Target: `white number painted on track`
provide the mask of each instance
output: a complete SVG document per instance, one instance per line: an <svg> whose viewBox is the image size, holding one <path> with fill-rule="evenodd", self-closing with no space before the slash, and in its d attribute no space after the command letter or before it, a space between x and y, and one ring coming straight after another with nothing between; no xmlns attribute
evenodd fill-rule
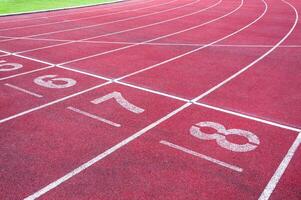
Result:
<svg viewBox="0 0 301 200"><path fill-rule="evenodd" d="M228 130L222 125L218 123L212 122L201 122L192 126L190 129L190 134L199 139L204 140L216 140L217 144L223 148L224 148L231 151L238 152L248 152L253 150L257 148L257 147L260 143L259 139L254 133L247 131L239 129L228 129ZM234 135L241 136L247 139L249 143L243 144L236 144L228 141L225 137L229 135ZM207 134L199 129L204 127L208 127L216 130L216 133L211 134Z"/></svg>
<svg viewBox="0 0 301 200"><path fill-rule="evenodd" d="M17 70L23 67L23 65L18 63L8 63L8 62L4 60L0 60L0 72L5 72Z"/></svg>
<svg viewBox="0 0 301 200"><path fill-rule="evenodd" d="M127 110L137 114L144 112L144 109L141 108L132 104L125 99L121 94L120 92L116 92L116 91L102 97L95 99L91 101L94 104L98 104L106 101L113 98L114 99L115 99L118 104Z"/></svg>
<svg viewBox="0 0 301 200"><path fill-rule="evenodd" d="M45 76L41 76L35 79L34 78L34 83L36 83L36 84L44 87L49 88L61 89L70 87L74 86L77 82L73 79L67 78L54 78L58 76L56 75L43 75Z"/></svg>

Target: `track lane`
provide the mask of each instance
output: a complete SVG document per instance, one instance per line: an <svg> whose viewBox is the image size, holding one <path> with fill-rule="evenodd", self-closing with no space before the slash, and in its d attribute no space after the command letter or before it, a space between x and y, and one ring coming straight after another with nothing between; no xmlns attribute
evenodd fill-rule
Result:
<svg viewBox="0 0 301 200"><path fill-rule="evenodd" d="M77 41L75 42L69 42L65 44L60 44L52 46L46 47L41 48L36 50L29 50L25 52L19 52L23 55L27 56L31 56L38 59L44 59L44 56L40 57L39 54L51 54L48 52L56 51L57 53L57 47L66 49L69 45L76 45L76 42L80 42L82 41ZM134 45L127 45L123 48L118 48L111 51L104 52L96 54L90 53L91 57L93 57L102 54L108 54L108 53L117 51L122 50L125 48L130 48L136 46L138 46L144 43L150 42L156 40L157 40L163 37L168 37L168 36L180 33L184 30L180 29L182 31L174 32L171 31L171 33L167 35L161 35L160 37L154 38L150 40L147 40L142 43L141 43ZM211 5L201 9L200 10L202 13L215 7L220 1L215 1L215 3ZM218 16L218 17L213 20L212 21L212 22L218 20L223 17ZM211 21L208 21L203 24L206 24L211 23ZM69 60L64 60L70 62L74 60L67 59ZM79 57L82 58L89 58L87 57ZM75 59L78 60L80 59Z"/></svg>
<svg viewBox="0 0 301 200"><path fill-rule="evenodd" d="M0 36L16 37L20 37L38 35L42 35L49 34L49 32L63 32L67 30L71 30L80 29L91 27L100 26L103 24L111 23L128 20L142 16L146 15L149 13L155 12L152 8L158 7L170 4L179 0L171 0L162 3L159 0L157 4L153 4L143 6L136 9L131 9L122 13L117 13L117 16L108 15L107 17L99 17L100 19L95 18L91 21L90 19L75 22L70 21L62 22L62 24L53 24L53 26L49 25L42 25L37 27L33 27L17 28L18 31L8 30L0 30ZM141 10L150 10L145 12L140 13Z"/></svg>
<svg viewBox="0 0 301 200"><path fill-rule="evenodd" d="M49 12L45 12L29 14L12 16L5 17L1 17L1 20L2 19L0 23L1 27L7 27L5 28L20 26L18 25L22 24L22 26L27 25L32 25L38 23L45 23L45 20L49 22L53 22L62 17L66 19L73 19L77 17L85 17L90 15L95 12L99 15L100 12L105 11L109 11L104 13L105 14L111 13L115 11L114 8L116 9L116 12L120 12L120 8L135 6L146 3L150 2L154 2L156 0L139 1L132 0L128 1L125 1L118 4L104 5L89 7L81 8L77 9L81 11L74 13L74 10L70 9L71 10L65 10Z"/></svg>

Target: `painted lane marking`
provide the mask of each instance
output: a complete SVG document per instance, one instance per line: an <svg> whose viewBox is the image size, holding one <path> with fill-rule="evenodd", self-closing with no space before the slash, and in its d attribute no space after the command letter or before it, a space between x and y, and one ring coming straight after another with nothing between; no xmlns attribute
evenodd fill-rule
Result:
<svg viewBox="0 0 301 200"><path fill-rule="evenodd" d="M178 150L186 153L197 157L213 163L229 169L233 170L237 172L243 172L243 169L234 165L224 162L209 156L199 153L189 149L172 143L164 140L161 140L159 143L167 146L171 148L176 149Z"/></svg>
<svg viewBox="0 0 301 200"><path fill-rule="evenodd" d="M130 83L122 82L123 81L111 80L115 83L119 83L118 84L126 86L137 89L148 92L159 95L167 97L181 101L185 102L189 102L189 100L184 98L183 98L173 95L158 91L152 89L146 88L142 86L135 85Z"/></svg>
<svg viewBox="0 0 301 200"><path fill-rule="evenodd" d="M262 193L261 194L259 198L259 200L268 200L278 183L285 171L293 157L296 151L300 145L301 141L301 134L300 132L284 158L273 175L269 182Z"/></svg>
<svg viewBox="0 0 301 200"><path fill-rule="evenodd" d="M207 25L224 18L232 14L240 9L243 5L244 0L239 1L241 2L239 6L230 12L226 14L208 21L192 27L179 31L169 34L161 36L135 44L119 48L100 53L85 57L77 59L58 64L61 65L67 64L69 63L87 59L90 58L97 57L95 56L100 56L115 52L122 50L127 49L141 45L151 42L170 37L171 36L177 35L181 33L182 33ZM210 7L208 7L204 9L201 10L204 11L205 11L212 7L214 7L217 5L213 5Z"/></svg>
<svg viewBox="0 0 301 200"><path fill-rule="evenodd" d="M301 132L301 129L300 129L293 127L282 124L275 122L270 121L256 117L251 116L241 113L240 113L233 111L218 107L214 106L211 105L206 103L192 102L193 104L210 109L226 113L232 115L233 115L244 118L255 121L269 125L274 126L285 129L290 130L296 132Z"/></svg>
<svg viewBox="0 0 301 200"><path fill-rule="evenodd" d="M35 84L36 84L43 87L54 89L62 89L71 87L75 85L76 85L77 81L73 79L69 78L55 78L59 75L43 75L38 77L33 80Z"/></svg>
<svg viewBox="0 0 301 200"><path fill-rule="evenodd" d="M42 24L30 25L28 26L16 27L4 29L0 29L0 32L6 30L12 30L16 29L32 27L48 25L63 23L65 23L66 21L59 21L57 22L53 22ZM81 18L77 19L69 20L67 22L70 22L77 21L81 20L97 18L109 15L112 15L112 13L107 13L109 14L102 15L98 15L90 17ZM136 10L137 9L133 10L122 11L122 13L136 11ZM200 1L201 0L197 0L191 3L190 4L196 3ZM168 2L171 3L175 1L179 1L178 0L175 0ZM82 28L84 28L87 26L82 26ZM158 12L154 12L153 14L157 13ZM29 37L33 37L31 36L26 36ZM184 6L180 6L178 7L182 7ZM68 32L68 29L64 29L67 30ZM140 7L139 11L141 9ZM163 11L164 13L165 11L165 10ZM144 9L146 8L141 8ZM161 12L161 11L157 11L160 12ZM160 5L159 3L158 5ZM177 6L176 8L178 8ZM99 23L98 25L100 25ZM50 31L49 33L51 33ZM153 5L152 6L153 8Z"/></svg>
<svg viewBox="0 0 301 200"><path fill-rule="evenodd" d="M190 128L190 134L195 137L201 140L215 140L218 145L223 148L231 151L238 152L246 152L255 150L260 143L260 141L258 137L253 133L249 131L238 129L226 129L223 125L216 122L213 122L208 121L204 122L201 122L194 125ZM239 144L228 141L227 138L228 135L234 135L238 136L243 137L248 140L248 142L244 144ZM204 127L208 127L215 130L216 131L215 133L211 133L209 134L201 130Z"/></svg>
<svg viewBox="0 0 301 200"><path fill-rule="evenodd" d="M14 40L19 40L17 39L26 40L48 41L61 42L74 42L104 44L137 44L140 42L134 42L126 41L128 42L120 41L112 41L92 40L78 40L58 39L37 38L21 37L8 37ZM213 44L212 47L227 47L248 48L267 48L272 47L275 45L263 44ZM157 46L184 46L199 47L207 45L204 43L179 43L159 42L150 42L152 43L147 43L144 45ZM301 45L298 45L291 44L287 45L280 45L279 48L301 48ZM22 51L13 53L17 53L16 54L21 52ZM0 43L6 41L0 41ZM0 56L4 56L6 55L2 55ZM101 36L96 36L99 37Z"/></svg>
<svg viewBox="0 0 301 200"><path fill-rule="evenodd" d="M84 26L73 28L56 31L49 32L43 33L27 36L28 37L34 37L47 35L57 33L62 33L68 31L79 30L88 28L101 26L110 24L114 24L114 23L126 21L140 18L148 16L153 15L153 13L147 13L149 14L137 15L139 16L130 17L122 19L110 21L102 23L92 25ZM144 8L139 8L138 10L146 9L150 8L157 7L164 5L169 4L173 2L177 1L179 0L173 0L159 4L152 5ZM160 13L162 11L156 11ZM154 13L156 13L155 11Z"/></svg>
<svg viewBox="0 0 301 200"><path fill-rule="evenodd" d="M68 13L66 14L61 14L49 16L45 17L46 16L36 17L33 19L50 19L56 17L63 16L74 15L74 13ZM0 24L5 23L9 23L14 22L12 23L16 22L27 21L33 20L31 17L30 19L26 19L14 20L1 21ZM118 6L114 5L114 8L118 8L130 6L135 5L139 5L141 2L141 1L133 1L131 2L135 2L134 4ZM90 12L94 12L98 11L98 9L95 9L86 11L79 12L77 9L77 14L87 13ZM147 2L148 3L152 2L155 0L151 0L149 1L145 1L141 3L143 3ZM99 8L102 10L104 10L104 8ZM136 3L136 2L137 2L139 3Z"/></svg>
<svg viewBox="0 0 301 200"><path fill-rule="evenodd" d="M258 17L253 21L245 26L219 39L207 44L203 46L192 50L174 57L159 63L149 66L137 71L126 75L116 79L116 80L120 80L137 74L155 68L164 64L169 63L175 60L177 60L186 56L194 53L211 46L212 45L222 41L235 35L246 29L254 24L262 18L266 13L268 9L268 6L264 0L261 1L265 4L265 8L264 10L259 17ZM222 18L237 11L243 4L243 0L242 0L240 6L231 12L221 17ZM216 19L212 21L215 21L219 18Z"/></svg>
<svg viewBox="0 0 301 200"><path fill-rule="evenodd" d="M173 21L186 17L199 13L203 12L220 4L223 0L220 0L214 4L210 6L192 13L187 14L173 18L167 20L163 20L159 22L141 26L135 27L136 28L126 29L121 31L113 32L101 35L90 37L79 40L56 40L59 41L64 41L64 43L57 44L53 45L45 46L47 47L36 48L28 50L23 51L15 52L17 54L29 52L38 50L45 49L58 46L69 44L77 42L89 42L86 40L94 39L106 36L114 35L140 29L157 25L168 22ZM168 11L173 10L187 6L198 2L199 0L197 2L193 2L179 7L168 9L164 11L159 11L159 13L167 12ZM20 38L29 39L34 36L29 36L31 37L22 37ZM43 39L46 40L48 39ZM137 44L138 45L141 43Z"/></svg>
<svg viewBox="0 0 301 200"><path fill-rule="evenodd" d="M97 156L85 163L81 165L77 168L71 171L62 177L53 182L31 195L23 199L26 200L33 200L38 198L53 189L60 185L74 176L80 173L94 164L99 161L103 159L121 148L139 137L159 124L165 121L191 104L189 103L188 103L173 111L162 118L156 121L137 132L124 140L113 146Z"/></svg>
<svg viewBox="0 0 301 200"><path fill-rule="evenodd" d="M34 108L27 110L17 114L11 116L0 120L0 124L8 121L22 116L33 112L41 109L55 104L80 95L88 92L94 90L103 86L111 83L111 81L109 81L104 83L81 91L73 94L50 102Z"/></svg>
<svg viewBox="0 0 301 200"><path fill-rule="evenodd" d="M13 119L24 115L40 109L54 104L60 102L64 100L64 98L45 104L41 106L39 106L35 108L30 109L6 118L0 120L0 123L4 123L5 122ZM54 64L37 59L31 58L26 56L18 55L16 54L15 56L27 59L32 60L43 63L51 65L54 65ZM66 99L74 97L72 96L74 95L70 95L66 97L65 97ZM63 68L63 66L56 65L58 67ZM74 96L78 96L76 95L81 93L75 93ZM242 2L241 5L237 8L240 8L242 6ZM113 81L109 80L108 83L110 83ZM86 90L82 91L85 92ZM243 0L240 1L243 2ZM209 8L208 6L207 9ZM6 52L8 51L3 51ZM204 10L206 10L205 8ZM67 69L66 67L65 69ZM98 88L97 86L96 88ZM78 71L79 73L79 70Z"/></svg>
<svg viewBox="0 0 301 200"><path fill-rule="evenodd" d="M117 92L115 91L111 93L93 100L90 102L94 104L99 104L111 99L114 99L120 106L129 111L138 114L140 114L144 112L144 109L141 108L131 103L124 98L120 92Z"/></svg>
<svg viewBox="0 0 301 200"><path fill-rule="evenodd" d="M23 65L18 63L10 63L4 60L0 60L0 72L8 72L16 70L23 68Z"/></svg>
<svg viewBox="0 0 301 200"><path fill-rule="evenodd" d="M4 85L19 91L39 98L40 98L44 97L41 95L30 91L14 85L7 83L4 84Z"/></svg>
<svg viewBox="0 0 301 200"><path fill-rule="evenodd" d="M193 99L193 101L198 101L208 95L221 87L240 75L241 74L250 68L254 66L254 65L262 60L271 53L287 39L294 30L297 24L299 19L299 15L298 12L295 7L290 4L284 0L280 0L290 6L294 11L295 13L295 20L293 25L290 29L288 33L275 45L265 53L255 60L237 72L228 78L216 85L206 92Z"/></svg>
<svg viewBox="0 0 301 200"><path fill-rule="evenodd" d="M90 118L97 120L110 125L116 127L121 127L121 125L119 124L106 119L98 116L96 115L94 115L85 111L80 110L80 109L69 106L69 107L66 108L68 109L75 112Z"/></svg>
<svg viewBox="0 0 301 200"><path fill-rule="evenodd" d="M13 75L1 78L0 77L0 81L9 79L20 76L33 73L35 72L44 70L49 69L55 67L53 66L48 66L43 68L42 68L29 71L26 72L20 73Z"/></svg>

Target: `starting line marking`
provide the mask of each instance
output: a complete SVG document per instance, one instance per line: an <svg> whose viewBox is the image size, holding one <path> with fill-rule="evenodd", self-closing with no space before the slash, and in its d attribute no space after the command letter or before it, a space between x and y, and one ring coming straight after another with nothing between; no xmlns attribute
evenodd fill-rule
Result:
<svg viewBox="0 0 301 200"><path fill-rule="evenodd" d="M186 148L169 142L164 140L161 140L160 143L161 144L165 145L171 148L176 149L178 150L186 153L197 157L208 161L216 164L227 168L233 170L237 172L242 172L243 170L243 169L234 165L230 164L227 163L211 157L197 152L191 150Z"/></svg>
<svg viewBox="0 0 301 200"><path fill-rule="evenodd" d="M111 121L103 118L96 115L94 115L85 111L80 110L80 109L69 106L69 107L66 108L68 109L75 112L83 115L96 120L100 121L115 127L121 127L121 125L117 123Z"/></svg>
<svg viewBox="0 0 301 200"><path fill-rule="evenodd" d="M40 98L44 97L43 96L39 94L32 92L17 86L7 83L5 84L4 85L14 89L30 95Z"/></svg>

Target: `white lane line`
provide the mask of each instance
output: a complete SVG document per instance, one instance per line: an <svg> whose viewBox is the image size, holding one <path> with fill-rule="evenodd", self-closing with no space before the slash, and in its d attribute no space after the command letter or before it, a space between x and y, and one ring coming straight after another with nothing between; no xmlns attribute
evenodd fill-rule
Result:
<svg viewBox="0 0 301 200"><path fill-rule="evenodd" d="M219 1L212 5L206 8L199 10L195 12L183 15L154 23L149 24L132 28L114 32L108 33L101 35L90 37L79 40L57 40L60 41L64 41L64 43L57 44L53 45L46 46L44 47L36 48L28 50L16 52L17 53L19 54L44 49L55 47L78 42L83 42L96 43L94 42L90 42L86 40L94 39L106 36L114 35L118 34L132 31L148 27L150 27L161 24L176 20L200 13L205 11L218 5L223 1L221 0L219 0ZM157 13L151 13L151 15L156 14L167 12L188 6L189 6L192 4L198 3L201 0L196 0L198 1L194 1L188 4L182 5L178 7L172 8L166 10L155 12ZM22 37L25 38L30 38L28 37ZM43 39L46 40L48 39Z"/></svg>
<svg viewBox="0 0 301 200"><path fill-rule="evenodd" d="M71 68L65 67L60 65L56 65L57 68L65 69L66 70L75 72L79 73L93 77L100 79L102 79L107 81L111 81L114 80L103 76L98 75L87 72L86 72L79 70Z"/></svg>
<svg viewBox="0 0 301 200"><path fill-rule="evenodd" d="M299 18L298 12L294 6L284 0L281 1L285 3L288 5L294 10L295 14L295 20L293 25L290 29L288 33L275 45L268 51L255 60L251 63L246 66L233 75L226 79L222 82L216 85L209 90L207 92L200 95L194 99L192 100L194 101L198 101L208 95L226 84L250 68L254 66L254 65L262 60L271 53L287 39L294 30L298 22Z"/></svg>
<svg viewBox="0 0 301 200"><path fill-rule="evenodd" d="M93 4L89 4L80 6L75 6L59 8L49 9L39 10L35 11L21 12L10 13L4 14L0 14L0 17L13 17L17 15L34 14L39 14L39 13L43 14L43 12L63 11L66 10L78 8L86 8L86 7L102 5L115 3L125 1L123 0L115 0L117 1L107 2ZM48 18L46 17L42 17L43 19Z"/></svg>
<svg viewBox="0 0 301 200"><path fill-rule="evenodd" d="M98 18L110 15L113 15L123 13L132 12L146 9L154 7L154 5L152 5L147 7L130 10L125 10L115 13L109 13L102 15L91 16L87 17L74 19L70 20L61 20L56 22L42 23L37 24L33 25L22 26L9 28L4 29L0 29L0 32L10 30L14 30L18 29L29 28L41 26L51 25L55 24L66 23L78 21L82 20ZM179 0L173 0L169 2L168 2L168 4L173 2ZM82 26L82 28L88 27L94 25L90 25L88 26ZM164 5L167 4L167 3L162 4ZM67 30L69 29L64 29ZM34 36L29 36L32 37ZM158 5L160 5L159 3ZM95 25L97 25L96 23ZM50 31L49 33L51 33Z"/></svg>
<svg viewBox="0 0 301 200"><path fill-rule="evenodd" d="M158 91L150 89L140 86L129 83L123 82L121 81L111 80L115 83L119 83L118 84L127 86L133 88L138 89L144 91L150 92L151 93L156 94L167 97L181 101L188 102L189 102L189 100L184 98L179 97L174 95L172 95Z"/></svg>
<svg viewBox="0 0 301 200"><path fill-rule="evenodd" d="M0 81L9 79L24 75L33 73L39 71L40 71L56 67L54 66L48 66L46 67L37 69L21 73L20 73L13 75L1 78L0 77Z"/></svg>
<svg viewBox="0 0 301 200"><path fill-rule="evenodd" d="M159 124L165 121L191 104L189 103L188 103L173 111L164 117L151 124L139 131L129 137L100 154L77 168L71 171L62 177L53 182L31 195L25 198L24 200L32 200L36 199L65 182L74 176L78 174L94 164L99 161L103 159L121 148L139 137Z"/></svg>
<svg viewBox="0 0 301 200"><path fill-rule="evenodd" d="M142 18L148 16L150 16L159 12L159 13L162 11L156 11L158 12L153 12L141 15L135 16L130 17L116 20L110 21L105 22L91 25L86 26L82 26L74 28L65 29L61 30L48 32L44 33L37 34L26 36L27 37L32 37L43 36L52 34L68 32L69 31L80 30L89 28L98 27L105 25L112 24L120 22L128 21L130 20ZM147 7L137 9L136 11L139 10L151 8L169 4L173 2L177 1L179 0L173 0L159 4L152 5Z"/></svg>
<svg viewBox="0 0 301 200"><path fill-rule="evenodd" d="M194 151L189 149L172 143L164 140L161 140L160 143L161 144L165 145L169 147L186 153L197 157L213 163L229 169L233 170L237 172L243 172L243 169L237 166L227 163L211 157Z"/></svg>
<svg viewBox="0 0 301 200"><path fill-rule="evenodd" d="M115 80L120 80L135 75L139 73L141 73L165 64L177 60L186 56L194 53L211 46L212 45L231 37L237 34L251 26L262 18L266 13L268 9L268 7L265 1L261 1L264 3L265 7L265 8L261 15L254 20L250 23L243 27L221 38L203 46L192 50L174 57L164 61L144 68L135 72L128 74L117 79ZM224 17L235 12L236 11L243 5L243 0L242 0L240 6L231 12L221 17Z"/></svg>
<svg viewBox="0 0 301 200"><path fill-rule="evenodd" d="M14 40L31 40L35 41L35 40L40 41L44 41L65 42L76 42L87 43L106 44L128 44L126 45L133 44L137 44L140 42L133 42L113 41L92 40L84 40L86 39L81 40L77 40L59 39L36 38L23 37L8 37L11 39L7 40L0 40L0 43L3 42ZM263 44L213 44L212 47L227 47L248 48L269 48L274 46L275 45ZM199 47L207 45L204 43L181 43L155 42L150 42L152 43L147 43L144 45L157 46L178 46ZM281 45L277 48L301 48L301 45L297 45L290 44L286 45ZM16 53L21 53L21 51L19 52L13 52ZM95 36L98 37L103 37L101 36Z"/></svg>
<svg viewBox="0 0 301 200"><path fill-rule="evenodd" d="M121 125L117 123L111 121L103 118L96 115L94 115L85 111L83 111L77 108L75 108L71 106L67 107L67 109L68 109L75 112L90 118L97 120L110 125L116 127L121 127Z"/></svg>
<svg viewBox="0 0 301 200"><path fill-rule="evenodd" d="M30 91L14 85L7 83L4 84L4 85L19 91L30 95L35 97L42 98L43 96L41 95Z"/></svg>
<svg viewBox="0 0 301 200"><path fill-rule="evenodd" d="M7 23L12 23L24 21L29 21L39 19L49 19L57 17L65 16L72 15L70 16L74 15L74 12L70 12L72 13L67 13L54 15L48 16L39 16L41 17L34 16L34 18L29 18L17 20L12 20L0 21L0 24ZM150 0L152 1L143 1L145 2L137 1L130 1L135 3L136 4L126 4L119 6L114 5L114 6L115 7L110 9L125 7L126 7L134 5L139 5L140 3L144 3L143 4L152 2L155 0ZM104 7L100 7L99 9L97 8L92 8L92 10L85 11L81 11L77 10L76 13L76 15L86 13L93 12L97 12L99 10L104 11L111 10L109 9L104 9ZM139 2L137 3L135 2ZM108 6L107 4L106 6ZM111 6L113 7L113 5Z"/></svg>
<svg viewBox="0 0 301 200"><path fill-rule="evenodd" d="M292 145L288 151L286 155L280 164L270 180L264 190L261 194L259 198L259 200L268 200L278 183L282 176L286 170L288 166L296 151L300 145L301 141L301 134L300 132ZM296 178L298 178L297 176Z"/></svg>
<svg viewBox="0 0 301 200"><path fill-rule="evenodd" d="M74 97L88 92L94 90L103 86L112 83L109 81L104 83L81 91L73 94L50 102L34 108L24 111L6 118L0 120L0 124L8 121L19 117L24 115L41 109L55 104L66 100Z"/></svg>
<svg viewBox="0 0 301 200"><path fill-rule="evenodd" d="M35 61L41 63L49 65L51 65L55 66L55 64L48 62L33 58L21 55L17 55L11 54L14 56L22 58L29 60Z"/></svg>
<svg viewBox="0 0 301 200"><path fill-rule="evenodd" d="M89 56L84 57L82 58L76 59L62 63L59 64L62 65L67 64L69 63L87 59L95 57L104 55L122 50L128 49L136 46L143 45L143 44L151 42L172 36L185 32L190 31L197 28L207 25L224 18L232 14L241 8L243 4L244 0L239 1L241 2L239 6L230 12L226 14L209 21L203 23L196 26L191 27L186 29L169 34L165 35L155 38L141 42L140 42L136 44L118 48L104 52L103 52ZM213 6L213 7L216 5L212 5L211 7L208 7L202 10L203 11L210 9Z"/></svg>
<svg viewBox="0 0 301 200"><path fill-rule="evenodd" d="M193 102L193 104L203 107L205 107L214 110L218 111L232 115L237 116L243 118L244 118L255 121L265 124L281 128L289 130L296 132L301 132L301 129L300 129L293 127L285 125L275 122L270 121L256 117L255 117L248 115L237 112L222 108L210 105L206 103Z"/></svg>

